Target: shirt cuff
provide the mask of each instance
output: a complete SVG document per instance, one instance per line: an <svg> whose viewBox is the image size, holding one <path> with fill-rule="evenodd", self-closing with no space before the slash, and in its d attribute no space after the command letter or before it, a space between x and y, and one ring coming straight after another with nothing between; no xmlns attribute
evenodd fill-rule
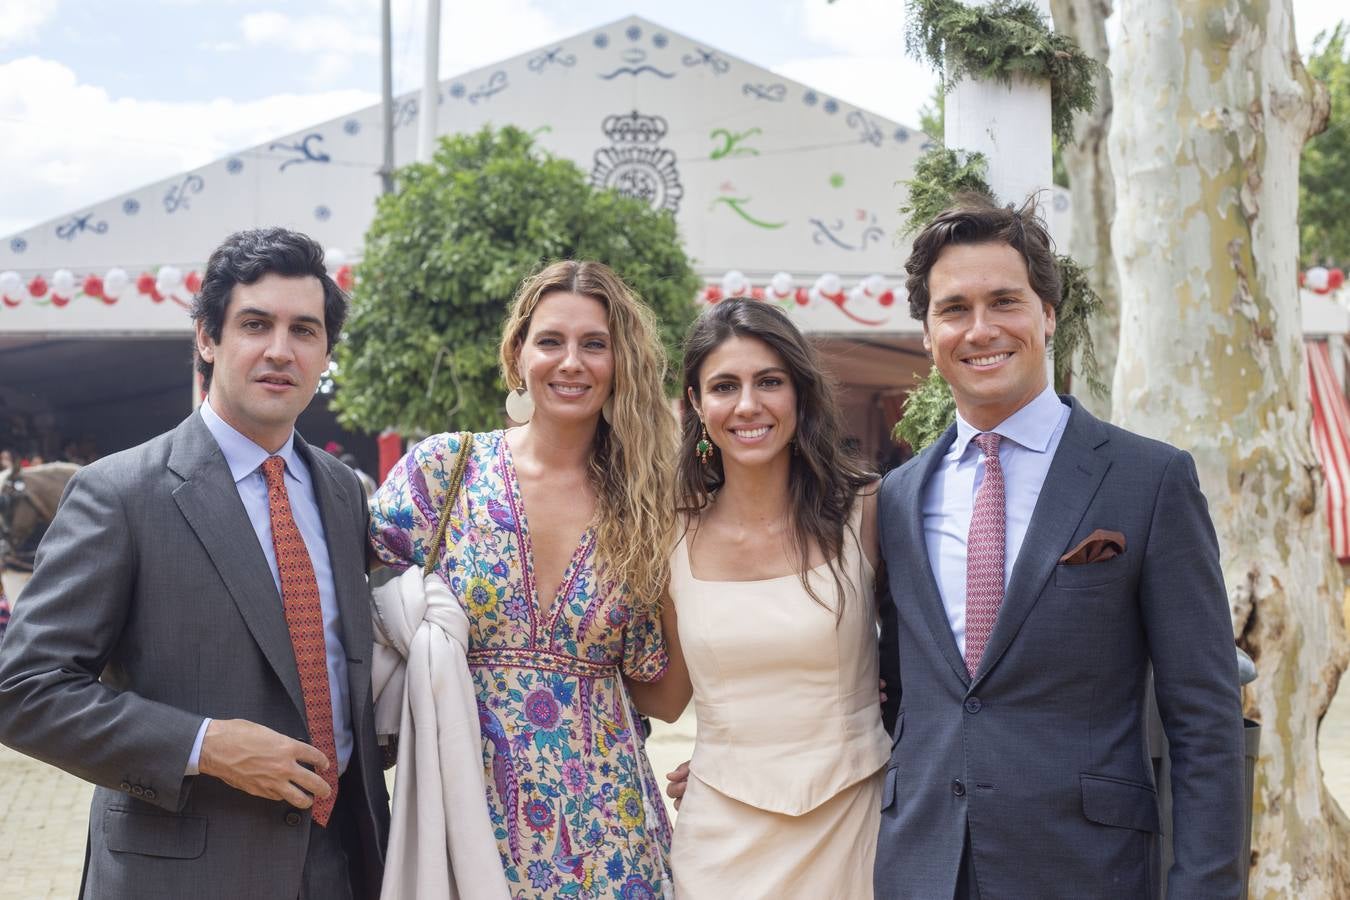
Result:
<svg viewBox="0 0 1350 900"><path fill-rule="evenodd" d="M212 719L206 717L202 722L197 733L193 746L191 750L185 773L185 776L195 776L199 774L199 761L202 744L206 730Z"/></svg>

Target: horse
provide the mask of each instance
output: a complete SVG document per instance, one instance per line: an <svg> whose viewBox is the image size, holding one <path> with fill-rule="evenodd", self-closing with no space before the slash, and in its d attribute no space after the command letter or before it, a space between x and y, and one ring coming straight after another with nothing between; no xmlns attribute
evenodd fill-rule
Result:
<svg viewBox="0 0 1350 900"><path fill-rule="evenodd" d="M51 522L66 485L80 467L71 463L55 462L22 468L16 463L13 468L0 473L0 636L9 619L9 604L5 597L3 582L5 570L31 574L37 547Z"/></svg>

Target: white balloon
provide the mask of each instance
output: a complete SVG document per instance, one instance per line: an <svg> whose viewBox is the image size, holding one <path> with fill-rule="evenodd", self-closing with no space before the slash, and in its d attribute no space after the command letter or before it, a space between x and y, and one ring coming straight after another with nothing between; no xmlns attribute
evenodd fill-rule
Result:
<svg viewBox="0 0 1350 900"><path fill-rule="evenodd" d="M324 264L326 269L330 272L336 271L339 268L346 262L346 256L344 252L337 248L330 247L325 251L324 258Z"/></svg>
<svg viewBox="0 0 1350 900"><path fill-rule="evenodd" d="M16 300L25 297L27 293L21 277L17 272L11 270L0 273L0 296L8 297Z"/></svg>
<svg viewBox="0 0 1350 900"><path fill-rule="evenodd" d="M1314 291L1327 291L1329 284L1329 270L1321 266L1317 266L1309 269L1305 274L1305 286Z"/></svg>
<svg viewBox="0 0 1350 900"><path fill-rule="evenodd" d="M105 297L118 298L130 285L129 275L124 269L115 267L107 272L103 280Z"/></svg>
<svg viewBox="0 0 1350 900"><path fill-rule="evenodd" d="M861 286L865 293L873 297L879 297L886 289L886 279L881 274L871 274L861 282Z"/></svg>
<svg viewBox="0 0 1350 900"><path fill-rule="evenodd" d="M166 265L159 269L156 281L156 290L162 295L173 294L182 283L182 272L176 266Z"/></svg>
<svg viewBox="0 0 1350 900"><path fill-rule="evenodd" d="M725 297L738 297L749 290L749 284L745 275L738 270L732 270L725 273L722 279L722 289Z"/></svg>
<svg viewBox="0 0 1350 900"><path fill-rule="evenodd" d="M834 273L824 273L818 279L815 286L820 293L827 295L837 295L842 289L842 282L839 276Z"/></svg>
<svg viewBox="0 0 1350 900"><path fill-rule="evenodd" d="M67 269L59 269L52 276L51 283L51 287L54 294L64 297L72 297L75 291L75 278L72 272Z"/></svg>
<svg viewBox="0 0 1350 900"><path fill-rule="evenodd" d="M773 275L770 281L770 287L772 292L776 297L781 298L788 296L793 291L794 280L792 275L786 272L781 271Z"/></svg>

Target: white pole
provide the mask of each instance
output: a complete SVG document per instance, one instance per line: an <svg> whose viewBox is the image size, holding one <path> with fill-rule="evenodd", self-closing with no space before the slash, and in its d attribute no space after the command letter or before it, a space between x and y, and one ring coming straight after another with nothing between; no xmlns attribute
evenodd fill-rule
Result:
<svg viewBox="0 0 1350 900"><path fill-rule="evenodd" d="M988 163L988 181L998 202L1020 205L1031 193L1052 188L1052 159L1050 85L1044 80L1014 79L1011 85L962 77L945 95L944 142L948 148L984 154ZM1047 22L1051 16L1048 0L1035 0L1038 10ZM966 6L987 6L987 0L963 0ZM1047 193L1041 197L1042 215L1051 195Z"/></svg>
<svg viewBox="0 0 1350 900"><path fill-rule="evenodd" d="M440 0L427 0L426 40L424 58L424 80L419 107L419 137L417 158L419 162L427 162L432 158L437 134L437 110L439 99L439 45L440 23Z"/></svg>
<svg viewBox="0 0 1350 900"><path fill-rule="evenodd" d="M382 163L379 173L382 179L382 194L393 193L394 149L393 102L392 88L391 13L391 0L382 0L381 13L381 78L382 100Z"/></svg>

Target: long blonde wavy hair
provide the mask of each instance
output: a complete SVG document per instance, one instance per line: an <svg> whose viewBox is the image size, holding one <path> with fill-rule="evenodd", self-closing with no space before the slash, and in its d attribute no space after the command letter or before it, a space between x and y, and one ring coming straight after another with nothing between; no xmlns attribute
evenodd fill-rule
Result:
<svg viewBox="0 0 1350 900"><path fill-rule="evenodd" d="M668 548L672 545L675 523L673 496L676 423L661 389L667 365L654 315L608 266L598 262L565 260L552 263L522 282L509 308L500 349L501 374L510 391L523 386L518 369L520 351L538 304L550 294L564 292L591 297L605 306L615 364L610 419L600 418L589 463L589 475L598 499L595 521L598 555L628 587L635 607L646 612L658 611L669 584Z"/></svg>

